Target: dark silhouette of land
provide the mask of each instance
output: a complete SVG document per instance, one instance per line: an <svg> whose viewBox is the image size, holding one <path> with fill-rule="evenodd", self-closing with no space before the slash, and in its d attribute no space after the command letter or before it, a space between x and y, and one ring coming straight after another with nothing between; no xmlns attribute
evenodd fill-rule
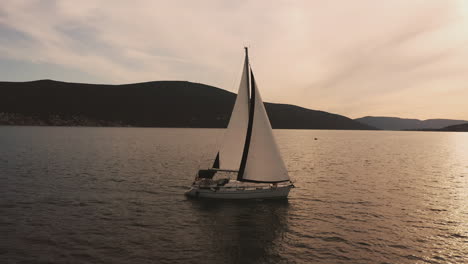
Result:
<svg viewBox="0 0 468 264"><path fill-rule="evenodd" d="M439 129L442 131L446 131L463 132L468 132L468 121L467 123L455 125L444 127L446 128Z"/></svg>
<svg viewBox="0 0 468 264"><path fill-rule="evenodd" d="M467 120L438 119L418 120L420 119L409 119L393 117L383 117L365 116L367 117L358 118L353 120L384 130L437 130L442 129L448 126L456 125L466 123L468 123Z"/></svg>
<svg viewBox="0 0 468 264"><path fill-rule="evenodd" d="M150 127L179 127L222 128L227 126L236 96L235 94L218 88L202 84L180 81L161 81L120 85L112 85L69 83L50 80L41 80L29 82L0 82L0 125L54 125L77 126L127 126ZM311 110L296 106L283 104L266 103L265 105L273 128L290 129L348 129L365 130L376 129L371 126L363 124L346 117L321 111Z"/></svg>

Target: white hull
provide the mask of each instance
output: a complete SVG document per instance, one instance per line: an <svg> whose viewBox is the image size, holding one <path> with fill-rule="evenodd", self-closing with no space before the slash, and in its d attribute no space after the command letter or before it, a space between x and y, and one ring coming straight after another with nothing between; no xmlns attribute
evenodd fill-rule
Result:
<svg viewBox="0 0 468 264"><path fill-rule="evenodd" d="M198 186L192 186L190 190L185 193L187 196L195 198L227 199L282 199L287 198L291 188L293 188L293 185L285 185L287 186L282 186L267 188L257 188L253 187L241 188L225 188L221 187L201 188Z"/></svg>

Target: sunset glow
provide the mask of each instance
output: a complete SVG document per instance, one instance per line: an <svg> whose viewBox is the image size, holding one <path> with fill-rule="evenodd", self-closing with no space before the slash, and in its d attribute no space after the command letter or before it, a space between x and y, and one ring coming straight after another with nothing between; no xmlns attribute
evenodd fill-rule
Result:
<svg viewBox="0 0 468 264"><path fill-rule="evenodd" d="M256 69L265 101L291 104L340 114L355 118L368 115L395 116L425 119L432 118L468 119L466 103L468 96L468 3L464 1L406 1L363 0L355 1L170 1L140 1L136 4L128 1L16 1L9 0L1 2L0 11L0 81L25 81L50 78L63 81L116 84L160 80L185 80L212 85L234 92L239 79L243 47L247 45L251 48L252 67Z"/></svg>

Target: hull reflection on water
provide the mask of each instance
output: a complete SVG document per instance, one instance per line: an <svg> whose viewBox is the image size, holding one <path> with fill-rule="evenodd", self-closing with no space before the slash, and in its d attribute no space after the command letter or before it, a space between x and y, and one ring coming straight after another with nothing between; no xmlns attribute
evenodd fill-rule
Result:
<svg viewBox="0 0 468 264"><path fill-rule="evenodd" d="M289 210L290 206L288 200L267 200L255 202L249 201L227 201L203 200L191 201L192 211L200 221L196 228L199 229L199 234L206 234L206 239L202 238L193 242L203 244L212 250L212 256L206 256L209 260L220 263L280 263L287 260L278 253L281 252L283 241L289 228Z"/></svg>

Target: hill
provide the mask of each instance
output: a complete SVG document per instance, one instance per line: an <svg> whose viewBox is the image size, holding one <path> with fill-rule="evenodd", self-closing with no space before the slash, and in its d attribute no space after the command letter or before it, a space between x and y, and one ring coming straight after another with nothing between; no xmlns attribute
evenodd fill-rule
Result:
<svg viewBox="0 0 468 264"><path fill-rule="evenodd" d="M180 81L163 81L118 85L89 84L60 82L51 80L40 80L29 82L0 82L0 120L0 124L21 125L79 125L161 127L186 127L217 128L226 127L232 110L236 95L224 90L203 84ZM375 129L367 125L362 124L346 117L321 111L307 109L291 105L266 103L266 108L272 124L273 128L304 129Z"/></svg>
<svg viewBox="0 0 468 264"><path fill-rule="evenodd" d="M440 129L448 126L460 124L468 122L468 121L464 120L440 119L431 119L425 120L413 119L409 119L393 117L381 117L367 116L353 120L375 127L379 129L388 130L413 130L436 129Z"/></svg>
<svg viewBox="0 0 468 264"><path fill-rule="evenodd" d="M468 132L468 123L463 123L465 124L460 124L456 125L448 126L439 130L443 131L449 131L464 132Z"/></svg>

